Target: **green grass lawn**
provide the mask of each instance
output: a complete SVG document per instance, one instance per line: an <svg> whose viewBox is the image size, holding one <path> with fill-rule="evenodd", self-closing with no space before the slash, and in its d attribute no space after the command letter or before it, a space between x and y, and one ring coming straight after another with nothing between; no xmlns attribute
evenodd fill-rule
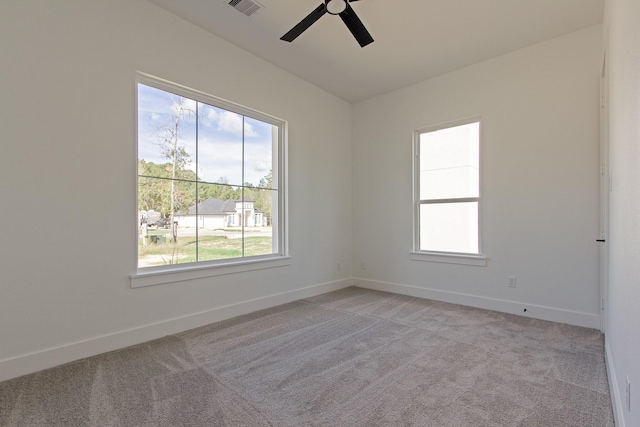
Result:
<svg viewBox="0 0 640 427"><path fill-rule="evenodd" d="M243 239L229 239L223 236L200 236L197 248L197 260L196 256L196 241L194 236L178 237L177 243L166 242L144 246L139 242L139 266L150 266L213 260L243 257ZM272 253L272 237L268 236L244 237L244 256L266 255ZM164 233L157 233L155 229L152 234L166 234Z"/></svg>

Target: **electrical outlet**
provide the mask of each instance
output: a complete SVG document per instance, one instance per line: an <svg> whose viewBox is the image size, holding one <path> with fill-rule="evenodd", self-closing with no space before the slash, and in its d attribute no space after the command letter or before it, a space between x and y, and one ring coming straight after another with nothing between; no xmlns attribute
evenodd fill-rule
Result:
<svg viewBox="0 0 640 427"><path fill-rule="evenodd" d="M512 276L510 277L509 278L509 282L508 286L512 288L516 288L517 286L517 278L513 276Z"/></svg>
<svg viewBox="0 0 640 427"><path fill-rule="evenodd" d="M341 263L339 262L337 262L336 266L336 270L337 272L341 271Z"/></svg>
<svg viewBox="0 0 640 427"><path fill-rule="evenodd" d="M364 261L361 261L360 265L362 270L366 270L366 265Z"/></svg>
<svg viewBox="0 0 640 427"><path fill-rule="evenodd" d="M626 407L628 412L632 411L631 410L630 406L631 404L631 385L629 377L627 375L626 380Z"/></svg>

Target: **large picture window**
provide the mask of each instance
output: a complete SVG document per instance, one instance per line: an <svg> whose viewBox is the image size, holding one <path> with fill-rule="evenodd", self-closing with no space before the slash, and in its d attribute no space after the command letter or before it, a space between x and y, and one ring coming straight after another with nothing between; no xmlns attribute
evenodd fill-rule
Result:
<svg viewBox="0 0 640 427"><path fill-rule="evenodd" d="M472 120L416 131L415 150L415 214L416 228L415 251L454 254L476 255L480 254L479 227L480 180L480 121Z"/></svg>
<svg viewBox="0 0 640 427"><path fill-rule="evenodd" d="M144 76L137 79L138 222L138 268L149 271L162 270L174 265L224 264L233 261L269 258L284 254L283 227L284 214L283 173L283 147L285 123L272 117L176 85Z"/></svg>

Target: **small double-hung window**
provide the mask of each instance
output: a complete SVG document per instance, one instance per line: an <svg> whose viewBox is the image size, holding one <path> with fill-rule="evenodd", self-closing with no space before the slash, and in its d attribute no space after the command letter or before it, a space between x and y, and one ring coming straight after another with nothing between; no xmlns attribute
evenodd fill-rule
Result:
<svg viewBox="0 0 640 427"><path fill-rule="evenodd" d="M480 256L479 206L480 202L480 123L477 118L419 130L416 133L414 150L415 154L414 179L415 177L415 239L414 248L417 253L429 253L445 255Z"/></svg>

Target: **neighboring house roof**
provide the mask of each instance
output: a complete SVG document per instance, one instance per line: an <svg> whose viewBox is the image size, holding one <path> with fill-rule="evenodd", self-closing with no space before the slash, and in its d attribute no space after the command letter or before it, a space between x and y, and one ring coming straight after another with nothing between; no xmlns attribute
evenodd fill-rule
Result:
<svg viewBox="0 0 640 427"><path fill-rule="evenodd" d="M197 215L225 215L229 213L235 213L236 200L223 200L216 198L210 198L200 202L197 206ZM187 212L178 212L177 215L196 215L196 205L194 205L189 208Z"/></svg>

